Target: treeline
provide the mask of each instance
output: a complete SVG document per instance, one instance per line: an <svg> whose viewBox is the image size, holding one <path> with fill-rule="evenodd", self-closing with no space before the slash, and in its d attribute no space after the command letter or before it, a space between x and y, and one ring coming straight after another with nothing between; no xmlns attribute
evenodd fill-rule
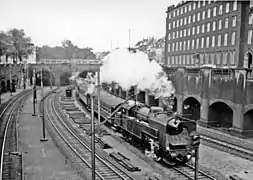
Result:
<svg viewBox="0 0 253 180"><path fill-rule="evenodd" d="M31 42L31 38L27 36L23 29L18 29L14 28L7 31L0 31L0 57L4 57L6 58L4 58L7 64L10 59L14 60L13 61L13 63L17 63L18 59L21 63L23 60L23 58L28 58L28 55L32 53L32 49L33 45ZM0 59L1 62L1 58Z"/></svg>
<svg viewBox="0 0 253 180"><path fill-rule="evenodd" d="M37 47L37 51L36 56L37 61L39 61L41 59L83 59L96 59L96 55L94 54L93 49L88 47L80 48L72 43L70 40L65 40L63 41L62 42L62 46L57 46L53 47L47 46Z"/></svg>

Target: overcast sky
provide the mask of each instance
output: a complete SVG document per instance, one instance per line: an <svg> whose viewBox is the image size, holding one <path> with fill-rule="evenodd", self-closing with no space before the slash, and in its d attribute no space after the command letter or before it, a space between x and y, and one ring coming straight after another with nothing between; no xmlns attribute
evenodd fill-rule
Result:
<svg viewBox="0 0 253 180"><path fill-rule="evenodd" d="M70 39L72 42L80 47L88 46L92 47L97 51L107 50L111 48L111 41L113 48L120 47L127 47L129 40L129 29L131 29L131 45L133 45L144 37L151 37L149 36L161 37L165 36L165 25L166 11L167 7L173 4L177 4L180 0L88 0L5 0L1 0L0 7L0 30L6 30L12 28L24 29L28 36L32 37L34 43L39 46L44 45L51 45L49 46L61 45L61 41L65 39Z"/></svg>

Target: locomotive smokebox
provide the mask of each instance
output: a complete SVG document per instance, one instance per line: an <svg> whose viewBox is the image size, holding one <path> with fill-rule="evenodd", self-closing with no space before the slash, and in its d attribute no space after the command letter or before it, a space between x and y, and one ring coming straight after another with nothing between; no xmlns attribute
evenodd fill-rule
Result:
<svg viewBox="0 0 253 180"><path fill-rule="evenodd" d="M72 90L70 89L66 89L66 97L72 97Z"/></svg>

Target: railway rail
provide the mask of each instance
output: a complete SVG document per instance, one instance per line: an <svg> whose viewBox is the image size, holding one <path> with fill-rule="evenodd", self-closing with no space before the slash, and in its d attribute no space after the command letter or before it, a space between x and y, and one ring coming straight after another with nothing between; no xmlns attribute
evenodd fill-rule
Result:
<svg viewBox="0 0 253 180"><path fill-rule="evenodd" d="M62 148L68 148L70 154L74 154L77 161L76 163L78 163L82 169L87 171L89 175L90 178L91 176L91 150L90 145L87 144L79 137L75 133L64 121L55 107L56 100L55 93L47 98L46 109L45 107L46 114L52 126L57 133L58 139L61 139L66 145L66 146ZM134 178L129 175L110 162L105 159L97 154L95 154L96 168L95 172L96 178L96 179L107 180L105 179L116 180L133 180ZM87 175L86 178L88 178Z"/></svg>
<svg viewBox="0 0 253 180"><path fill-rule="evenodd" d="M5 103L5 106L0 115L1 122L0 135L1 136L0 141L1 152L0 173L0 179L3 180L15 179L18 180L18 179L23 180L24 177L23 172L23 157L22 153L19 152L18 141L17 120L19 115L19 111L21 110L23 102L28 95L32 91L30 90L21 93L16 96L11 100L10 101Z"/></svg>

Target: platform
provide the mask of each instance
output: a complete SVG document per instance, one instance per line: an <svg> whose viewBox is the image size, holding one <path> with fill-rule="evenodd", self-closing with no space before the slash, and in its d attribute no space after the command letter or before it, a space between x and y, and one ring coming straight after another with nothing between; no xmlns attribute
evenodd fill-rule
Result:
<svg viewBox="0 0 253 180"><path fill-rule="evenodd" d="M23 110L19 120L18 126L19 130L19 150L23 153L24 157L24 179L35 180L61 180L65 179L72 180L81 180L81 179L70 166L68 162L55 145L52 140L47 131L46 132L46 136L49 141L41 142L40 139L42 136L42 124L40 119L36 116L32 116L33 110L33 103L32 105L33 97L31 93L24 102ZM41 98L41 91L37 91L38 103ZM45 95L48 91L49 93L50 88L44 88ZM36 106L36 113L39 114L38 111L39 103Z"/></svg>

